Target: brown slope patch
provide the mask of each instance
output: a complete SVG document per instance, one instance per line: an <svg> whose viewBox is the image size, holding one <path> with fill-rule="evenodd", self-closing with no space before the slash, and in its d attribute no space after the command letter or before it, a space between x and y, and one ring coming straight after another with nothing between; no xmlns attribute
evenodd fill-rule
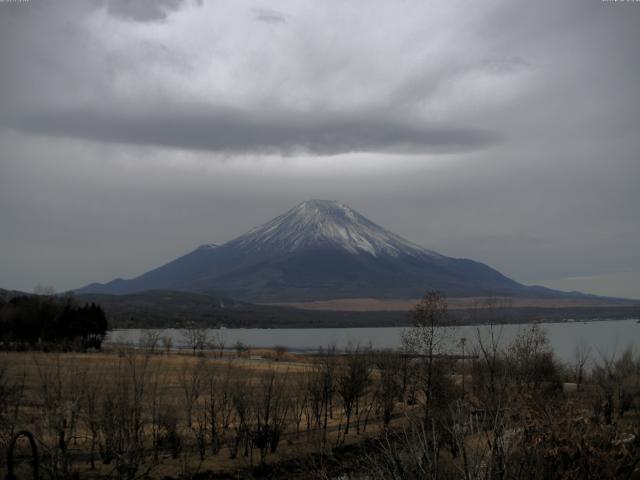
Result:
<svg viewBox="0 0 640 480"><path fill-rule="evenodd" d="M480 297L456 297L446 299L451 310L477 308L481 309L494 308L524 308L528 307L551 308L591 307L614 306L630 306L630 302L618 302L614 300L598 299L566 299L532 298ZM419 299L386 299L364 298L348 298L317 301L273 303L267 305L285 306L308 310L351 311L410 311Z"/></svg>

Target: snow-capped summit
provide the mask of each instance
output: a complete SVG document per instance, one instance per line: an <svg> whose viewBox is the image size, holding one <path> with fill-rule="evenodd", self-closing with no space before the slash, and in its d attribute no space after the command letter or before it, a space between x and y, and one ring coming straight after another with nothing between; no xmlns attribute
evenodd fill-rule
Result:
<svg viewBox="0 0 640 480"><path fill-rule="evenodd" d="M303 202L282 215L258 227L229 243L235 247L254 250L267 251L293 252L311 248L326 248L337 247L352 253L367 253L375 256L383 254L395 256L402 254L417 256L429 255L436 256L439 255L412 243L388 231L369 220L345 204L331 200L318 200L314 199Z"/></svg>
<svg viewBox="0 0 640 480"><path fill-rule="evenodd" d="M414 244L386 230L340 202L325 200L308 200L283 214L237 238L219 246L206 244L175 260L130 280L115 280L106 284L92 284L77 291L81 293L131 293L149 290L177 290L201 293L220 293L232 298L257 302L276 302L317 300L341 298L417 298L429 289L438 289L448 295L462 296L503 295L556 295L560 292L536 290L517 283L488 266L472 260L446 257Z"/></svg>

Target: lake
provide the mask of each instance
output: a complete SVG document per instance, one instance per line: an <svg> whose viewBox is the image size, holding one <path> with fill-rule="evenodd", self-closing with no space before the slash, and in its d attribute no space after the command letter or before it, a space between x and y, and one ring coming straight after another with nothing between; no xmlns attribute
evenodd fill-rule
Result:
<svg viewBox="0 0 640 480"><path fill-rule="evenodd" d="M403 327L392 327L384 328L313 328L271 329L222 329L227 348L232 348L235 343L240 341L249 346L259 348L267 348L277 346L286 346L290 351L303 352L314 351L331 344L335 344L338 350L342 350L350 344L370 345L376 348L396 348L400 346ZM562 361L569 362L573 360L576 347L582 343L590 346L594 357L619 354L627 347L640 348L640 323L635 319L621 320L553 323L544 323L538 324L546 331L555 354ZM488 326L461 326L450 329L450 342L452 352L459 352L459 338L467 338L467 352L476 341L478 334L487 335ZM107 343L119 343L136 344L143 330L133 329L111 331L107 338ZM520 329L526 328L528 324L508 324L493 327L500 334L500 341L507 345ZM174 347L185 347L185 342L181 330L175 329L162 329L160 335L172 337Z"/></svg>

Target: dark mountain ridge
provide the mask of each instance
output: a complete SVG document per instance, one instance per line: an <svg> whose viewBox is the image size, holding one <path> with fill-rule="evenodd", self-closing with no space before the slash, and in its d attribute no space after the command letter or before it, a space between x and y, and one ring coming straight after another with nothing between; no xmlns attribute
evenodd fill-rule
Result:
<svg viewBox="0 0 640 480"><path fill-rule="evenodd" d="M468 259L447 257L412 243L375 224L346 205L334 201L309 200L257 228L220 246L208 244L162 266L133 279L117 279L105 284L94 283L80 289L76 293L128 294L152 290L171 290L199 293L214 293L251 302L272 302L305 301L360 297L383 298L417 298L427 290L438 289L448 296L482 296L585 297L579 292L567 293L539 287L531 287L520 284L485 264Z"/></svg>

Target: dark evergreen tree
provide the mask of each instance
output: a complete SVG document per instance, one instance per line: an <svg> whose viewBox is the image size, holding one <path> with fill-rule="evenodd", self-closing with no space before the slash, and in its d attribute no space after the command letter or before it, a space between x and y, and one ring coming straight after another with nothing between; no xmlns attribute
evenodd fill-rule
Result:
<svg viewBox="0 0 640 480"><path fill-rule="evenodd" d="M0 304L0 343L5 348L44 348L55 347L63 349L78 348L85 350L91 348L99 349L106 335L108 328L107 318L101 307L94 303L78 306L73 298L62 298L51 296L28 296L24 295L12 298L9 302Z"/></svg>

